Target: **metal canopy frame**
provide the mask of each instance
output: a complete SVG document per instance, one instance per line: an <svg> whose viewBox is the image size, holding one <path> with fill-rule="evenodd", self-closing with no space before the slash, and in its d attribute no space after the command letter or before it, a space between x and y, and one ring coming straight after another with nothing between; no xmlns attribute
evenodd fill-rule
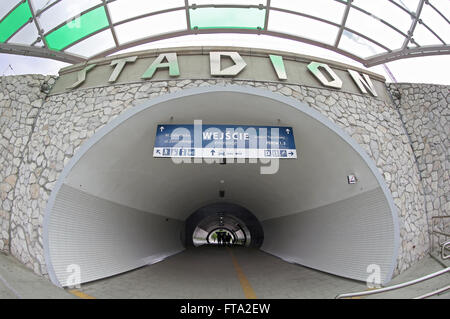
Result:
<svg viewBox="0 0 450 319"><path fill-rule="evenodd" d="M262 4L254 5L208 4L196 5L194 0L185 0L183 7L174 7L139 15L117 22L112 21L108 5L118 0L103 0L99 3L82 12L74 12L74 17L45 32L41 27L39 19L42 14L64 0L57 0L38 10L34 7L31 0L22 0L0 20L0 24L21 4L28 2L32 17L28 21L9 36L4 43L0 42L0 53L6 53L40 57L63 61L71 64L85 62L91 59L108 56L123 50L151 42L188 35L220 33L236 33L273 36L305 43L331 50L359 62L365 66L369 67L404 58L450 54L450 44L445 42L438 34L443 30L434 30L420 18L424 7L428 6L446 22L449 28L446 32L450 32L450 20L433 4L433 0L420 0L416 12L411 12L396 0L387 0L410 16L411 24L407 32L403 32L390 23L355 5L353 0L333 0L346 6L340 23L335 22L301 12L275 7L271 4L271 0L261 0ZM265 10L264 26L255 28L199 28L191 26L191 16L190 11L204 8L224 8ZM182 10L184 9L187 29L174 32L160 34L124 43L120 42L116 33L116 27L145 18ZM338 33L333 44L281 32L277 32L270 29L269 22L272 12L279 12L311 19L338 28ZM54 32L87 13L99 8L104 8L108 24L85 35L58 50L53 49L48 45L47 37ZM366 34L350 28L346 25L350 10L356 10L377 20L394 32L404 38L402 47L391 49L380 43ZM115 45L110 49L95 53L89 57L83 57L66 51L75 45L88 39L105 30L110 30ZM338 46L345 32L349 32L384 50L384 52L363 58ZM17 33L30 23L35 24L39 37L30 45L20 45L11 41ZM417 25L422 25L435 37L436 43L432 45L420 45L414 37Z"/></svg>

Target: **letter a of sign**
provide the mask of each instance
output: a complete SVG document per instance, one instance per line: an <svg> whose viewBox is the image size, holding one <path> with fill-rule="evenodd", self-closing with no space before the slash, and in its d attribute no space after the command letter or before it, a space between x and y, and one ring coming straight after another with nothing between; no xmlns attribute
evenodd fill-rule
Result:
<svg viewBox="0 0 450 319"><path fill-rule="evenodd" d="M210 60L211 76L235 76L241 72L247 65L241 56L236 52L210 52ZM226 68L222 70L221 67L221 60L222 56L227 56L231 58L234 64L234 65Z"/></svg>
<svg viewBox="0 0 450 319"><path fill-rule="evenodd" d="M141 78L146 79L151 79L158 68L169 68L169 74L171 77L175 77L180 75L178 62L176 53L167 53L165 54L160 54L145 72L141 77ZM166 63L162 63L165 58L167 61Z"/></svg>
<svg viewBox="0 0 450 319"><path fill-rule="evenodd" d="M368 93L366 89L367 88L373 96L377 97L377 94L372 82L371 81L368 75L365 74L364 73L362 77L357 71L347 69L350 74L352 78L362 93Z"/></svg>

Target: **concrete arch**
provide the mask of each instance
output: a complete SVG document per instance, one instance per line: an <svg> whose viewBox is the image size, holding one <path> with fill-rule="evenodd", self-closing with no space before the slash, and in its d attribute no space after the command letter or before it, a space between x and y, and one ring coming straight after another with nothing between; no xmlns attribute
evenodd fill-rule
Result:
<svg viewBox="0 0 450 319"><path fill-rule="evenodd" d="M60 265L67 265L71 262L66 255L60 255L54 249L52 239L59 224L53 217L58 215L54 212L64 206L64 199L73 198L72 190L66 182L75 166L109 134L122 124L144 111L153 109L165 103L172 103L189 98L218 94L224 94L228 96L240 95L255 99L259 99L275 104L288 106L292 110L299 111L302 116L316 122L331 132L335 138L339 139L353 151L367 167L376 182L377 187L366 192L355 201L345 198L338 202L336 206L324 205L308 210L307 214L303 214L314 226L320 225L320 221L314 219L317 214L328 215L332 211L338 211L342 218L355 218L355 215L346 215L350 206L355 212L360 213L364 211L361 207L362 203L373 201L378 203L371 208L370 216L366 216L370 221L362 220L363 227L368 227L374 232L373 245L367 248L365 258L362 262L357 261L358 267L353 269L351 264L355 262L353 254L345 260L345 252L340 251L337 263L332 262L335 256L322 256L318 259L310 256L302 257L295 253L295 245L286 249L280 249L280 245L284 247L292 238L282 238L281 242L274 240L265 240L262 249L281 258L342 276L361 280L365 280L366 276L365 270L368 260L373 257L373 263L381 263L383 268L381 276L384 283L388 282L392 277L396 264L399 246L399 229L397 213L390 193L376 166L362 148L346 133L328 119L302 102L266 90L237 86L212 86L185 90L155 98L135 107L120 115L98 131L95 135L83 144L61 173L53 190L47 205L44 220L43 242L46 263L49 275L53 283L64 286L68 274L63 274L65 268ZM178 234L184 226L181 219L169 218L173 224L171 230L177 233L176 238L170 245L148 257L137 260L130 260L121 267L109 269L106 276L115 274L161 260L183 249ZM298 222L303 222L297 213L273 218L264 217L263 224L266 239L279 233L287 225L296 225L287 219L291 215ZM159 225L169 221L165 216L156 216L154 222ZM101 278L97 270L83 282ZM372 257L370 251L378 244L380 244L376 253ZM55 271L55 262L60 257L63 261ZM364 254L365 241L356 253ZM378 208L383 211L382 217L376 217ZM78 200L90 201L80 193ZM334 249L339 248L332 245L339 243L326 241ZM339 216L337 216L333 222L339 222ZM309 251L303 251L303 255L309 255ZM327 225L329 230L333 229L333 225ZM141 214L134 210L131 214ZM348 243L348 237L343 242ZM333 236L340 236L336 232ZM239 199L234 202L239 203Z"/></svg>

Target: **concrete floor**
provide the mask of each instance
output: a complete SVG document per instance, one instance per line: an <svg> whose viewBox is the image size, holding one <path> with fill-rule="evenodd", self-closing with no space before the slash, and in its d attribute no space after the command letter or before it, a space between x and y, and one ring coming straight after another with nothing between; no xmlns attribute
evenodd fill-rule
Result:
<svg viewBox="0 0 450 319"><path fill-rule="evenodd" d="M288 298L333 298L340 293L363 291L367 290L365 283L342 278L287 262L258 250L239 247L229 248L205 246L187 250L158 263L109 278L85 284L77 292L60 289L54 286L47 280L37 276L11 257L0 254L0 298L85 298L92 297L101 299L116 298L172 298L191 299L202 298L209 299L218 298L231 299L248 297L281 299ZM415 297L450 284L450 273L428 282L388 293L370 296L372 298L408 298ZM431 258L426 258L393 280L389 285L400 283L443 269L442 265ZM439 298L450 298L450 291L438 297Z"/></svg>
<svg viewBox="0 0 450 319"><path fill-rule="evenodd" d="M246 278L257 298L287 299L292 298L332 298L341 293L366 291L367 287L365 283L343 278L298 265L288 263L280 259L258 250L236 247L229 249L207 246L191 249L171 257L162 262L117 276L83 285L81 290L88 295L100 298L231 298L245 298L244 287L239 278L239 274L234 265L230 250L239 266L239 270ZM415 297L450 284L450 275L448 274L423 284L380 295L374 295L366 298L408 298ZM432 258L425 258L421 262L393 280L390 285L408 281L444 268ZM440 298L450 298L450 292L440 296Z"/></svg>
<svg viewBox="0 0 450 319"><path fill-rule="evenodd" d="M231 250L243 273L250 284L257 298L334 298L338 293L356 290L365 290L365 284L330 275L289 263L258 250L237 247L230 249L219 247L204 246L198 248L190 249L159 263L107 279L83 285L82 291L86 294L100 298L230 298L245 298L244 291L230 253Z"/></svg>
<svg viewBox="0 0 450 319"><path fill-rule="evenodd" d="M60 299L77 298L77 297L63 289L58 288L46 279L38 276L31 271L12 257L4 254L0 252L0 299Z"/></svg>
<svg viewBox="0 0 450 319"><path fill-rule="evenodd" d="M412 298L417 297L446 286L450 284L450 273L445 274L415 285L384 293L370 296L370 298L376 299L387 298ZM403 273L393 279L388 285L391 286L399 284L416 279L441 270L444 269L443 265L432 258L428 257L423 259ZM441 298L450 299L450 289L447 292L441 295L431 297L431 299L439 299Z"/></svg>

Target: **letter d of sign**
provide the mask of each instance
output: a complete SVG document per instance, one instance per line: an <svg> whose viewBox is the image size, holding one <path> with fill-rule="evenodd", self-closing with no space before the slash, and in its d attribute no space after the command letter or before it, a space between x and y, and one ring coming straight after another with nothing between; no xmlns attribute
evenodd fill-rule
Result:
<svg viewBox="0 0 450 319"><path fill-rule="evenodd" d="M339 89L343 87L342 86L343 82L342 81L336 74L327 64L316 62L311 62L307 67L312 74L325 86ZM321 68L327 72L329 76L332 80L327 79L327 78L322 72L320 68Z"/></svg>
<svg viewBox="0 0 450 319"><path fill-rule="evenodd" d="M236 52L210 52L210 60L211 76L235 76L241 72L247 65L241 56ZM227 56L231 58L234 64L231 66L221 70L221 62L222 56Z"/></svg>

